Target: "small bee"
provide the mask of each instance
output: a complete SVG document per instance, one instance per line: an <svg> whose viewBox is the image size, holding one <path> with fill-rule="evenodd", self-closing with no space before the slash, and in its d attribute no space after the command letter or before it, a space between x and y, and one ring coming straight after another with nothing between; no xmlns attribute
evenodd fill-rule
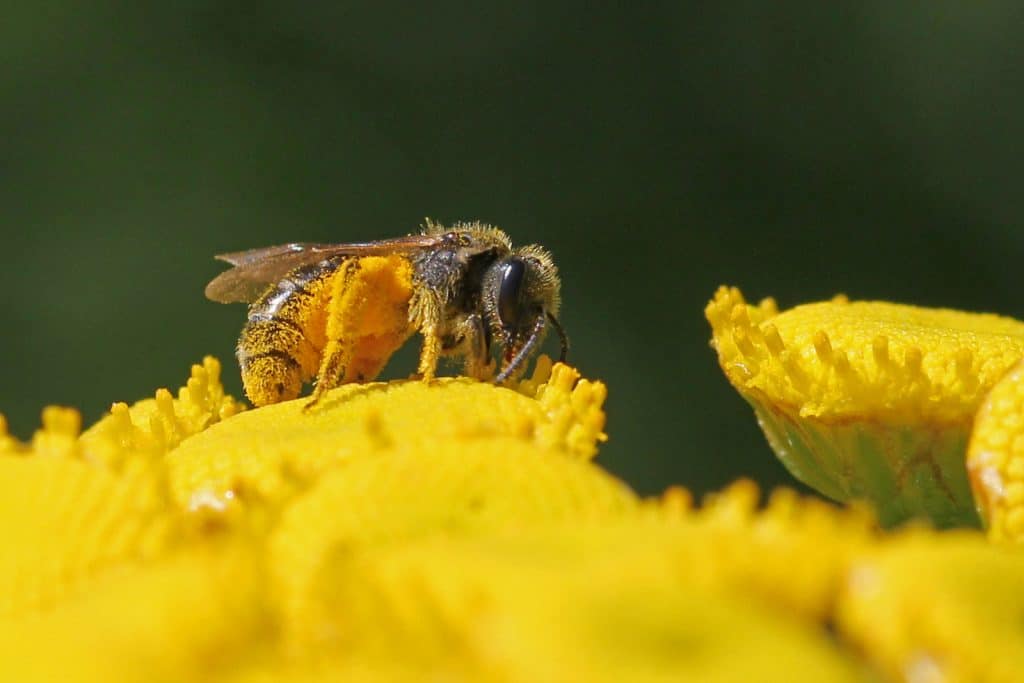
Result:
<svg viewBox="0 0 1024 683"><path fill-rule="evenodd" d="M298 397L304 382L317 378L308 408L317 403L329 389L343 383L374 380L393 353L417 331L424 337L417 373L425 380L433 379L440 356L462 356L466 375L488 380L496 371L491 351L495 340L502 346L502 366L494 382L500 383L519 375L541 342L550 323L559 335L563 361L570 345L557 317L560 301L560 280L549 252L537 245L514 248L504 231L479 223L460 223L449 229L428 220L420 234L363 243L329 244L296 243L215 256L234 266L211 280L204 292L213 302L250 302L247 322L241 332L237 350L245 392L257 407Z"/></svg>

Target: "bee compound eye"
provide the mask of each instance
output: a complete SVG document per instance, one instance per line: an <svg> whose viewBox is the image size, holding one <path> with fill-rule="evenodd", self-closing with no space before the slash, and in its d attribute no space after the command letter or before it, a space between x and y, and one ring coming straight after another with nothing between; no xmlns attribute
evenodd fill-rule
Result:
<svg viewBox="0 0 1024 683"><path fill-rule="evenodd" d="M505 327L512 328L516 327L520 316L521 300L525 271L525 264L521 259L515 258L507 261L501 265L501 276L498 295L498 312L500 320Z"/></svg>

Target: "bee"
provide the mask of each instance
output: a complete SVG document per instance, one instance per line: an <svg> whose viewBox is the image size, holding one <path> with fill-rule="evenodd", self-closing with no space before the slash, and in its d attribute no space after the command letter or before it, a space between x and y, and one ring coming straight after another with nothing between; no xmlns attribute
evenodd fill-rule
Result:
<svg viewBox="0 0 1024 683"><path fill-rule="evenodd" d="M238 341L237 352L245 393L257 407L298 397L305 382L317 380L307 409L338 384L373 380L394 353L417 331L423 336L417 375L430 382L442 356L462 357L465 374L485 381L494 375L493 344L501 345L501 367L494 381L500 384L521 374L551 326L559 334L563 362L570 344L558 318L561 282L550 253L536 244L515 248L503 230L478 222L460 223L448 228L428 220L420 233L377 241L335 244L294 243L215 256L234 266L211 280L204 291L213 302L249 302L248 318Z"/></svg>

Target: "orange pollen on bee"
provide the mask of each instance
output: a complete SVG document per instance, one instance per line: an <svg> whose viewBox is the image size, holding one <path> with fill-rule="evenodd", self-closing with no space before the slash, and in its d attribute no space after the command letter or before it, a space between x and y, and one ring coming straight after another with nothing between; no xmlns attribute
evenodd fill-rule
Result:
<svg viewBox="0 0 1024 683"><path fill-rule="evenodd" d="M409 324L408 306L412 293L412 265L406 258L394 255L383 257L377 256L363 257L358 260L358 268L339 286L340 300L335 295L328 310L333 312L328 321L328 335L331 330L331 323L336 321L344 325L344 329L338 329L339 333L347 333L354 337L393 336L396 330L405 330Z"/></svg>
<svg viewBox="0 0 1024 683"><path fill-rule="evenodd" d="M258 406L296 398L301 392L302 384L315 377L325 390L349 381L368 381L376 377L391 356L414 331L409 321L408 307L413 288L411 263L404 256L392 255L363 257L291 273L286 280L272 287L250 307L249 318L239 340L238 353L246 395Z"/></svg>

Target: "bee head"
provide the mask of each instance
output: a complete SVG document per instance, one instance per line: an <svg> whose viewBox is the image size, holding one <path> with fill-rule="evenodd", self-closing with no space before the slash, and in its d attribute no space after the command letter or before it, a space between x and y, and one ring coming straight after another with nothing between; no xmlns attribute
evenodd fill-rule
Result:
<svg viewBox="0 0 1024 683"><path fill-rule="evenodd" d="M548 324L552 325L560 336L561 346L560 360L564 361L568 348L568 340L557 318L560 302L560 282L556 268L549 253L539 246L531 245L515 250L511 255L498 259L488 268L482 283L482 307L492 338L500 340L503 348L502 367L496 380L499 384L522 371L525 363L543 340Z"/></svg>

